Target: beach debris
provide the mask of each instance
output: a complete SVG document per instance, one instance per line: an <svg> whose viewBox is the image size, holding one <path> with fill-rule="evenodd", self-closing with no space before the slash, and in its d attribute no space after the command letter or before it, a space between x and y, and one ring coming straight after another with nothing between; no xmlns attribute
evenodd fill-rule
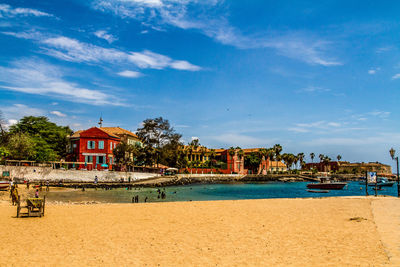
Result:
<svg viewBox="0 0 400 267"><path fill-rule="evenodd" d="M360 217L353 217L348 220L350 221L355 221L360 222L364 220L368 220L366 218Z"/></svg>

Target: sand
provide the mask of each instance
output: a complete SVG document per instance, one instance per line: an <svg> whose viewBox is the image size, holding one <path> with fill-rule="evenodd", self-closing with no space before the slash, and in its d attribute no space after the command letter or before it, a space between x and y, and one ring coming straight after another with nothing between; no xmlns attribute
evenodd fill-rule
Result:
<svg viewBox="0 0 400 267"><path fill-rule="evenodd" d="M309 266L380 266L389 265L396 266L399 258L398 248L399 244L400 200L393 198L326 198L322 199L279 199L257 200L191 202L123 204L70 205L47 205L45 218L14 218L17 210L8 203L0 204L0 224L3 231L0 236L0 266L40 266L44 265L55 266L129 266Z"/></svg>

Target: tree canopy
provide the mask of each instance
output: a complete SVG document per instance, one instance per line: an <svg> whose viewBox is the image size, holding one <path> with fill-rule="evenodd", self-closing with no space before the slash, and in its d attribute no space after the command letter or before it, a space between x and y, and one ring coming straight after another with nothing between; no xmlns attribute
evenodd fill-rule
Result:
<svg viewBox="0 0 400 267"><path fill-rule="evenodd" d="M49 121L47 117L40 117L28 116L23 118L16 124L11 126L7 132L3 123L0 122L1 127L0 132L1 136L0 145L3 155L8 155L3 158L16 159L23 159L39 161L40 162L58 160L66 156L67 138L68 135L72 134L72 130L67 126L59 126L54 123Z"/></svg>
<svg viewBox="0 0 400 267"><path fill-rule="evenodd" d="M171 126L168 120L167 120L160 117L152 119L143 120L142 127L138 128L136 134L142 141L144 145L143 152L143 160L149 165L153 163L159 164L160 163L168 166L175 167L184 163L183 156L179 154L179 149L182 145L181 140L181 134L176 133L174 129Z"/></svg>

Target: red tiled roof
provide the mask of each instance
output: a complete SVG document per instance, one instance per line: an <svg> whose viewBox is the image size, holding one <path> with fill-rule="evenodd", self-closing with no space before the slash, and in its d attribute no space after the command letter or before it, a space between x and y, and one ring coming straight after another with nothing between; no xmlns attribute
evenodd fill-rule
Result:
<svg viewBox="0 0 400 267"><path fill-rule="evenodd" d="M119 127L101 127L100 129L110 134L115 135L124 135L124 134L137 138L139 137L135 134L129 131Z"/></svg>

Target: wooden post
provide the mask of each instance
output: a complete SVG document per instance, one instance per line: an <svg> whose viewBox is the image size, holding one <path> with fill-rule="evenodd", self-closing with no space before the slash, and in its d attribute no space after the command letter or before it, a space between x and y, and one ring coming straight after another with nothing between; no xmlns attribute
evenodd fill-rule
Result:
<svg viewBox="0 0 400 267"><path fill-rule="evenodd" d="M368 171L366 171L365 182L366 180L365 184L366 190L365 188L366 196L370 195L368 193Z"/></svg>

